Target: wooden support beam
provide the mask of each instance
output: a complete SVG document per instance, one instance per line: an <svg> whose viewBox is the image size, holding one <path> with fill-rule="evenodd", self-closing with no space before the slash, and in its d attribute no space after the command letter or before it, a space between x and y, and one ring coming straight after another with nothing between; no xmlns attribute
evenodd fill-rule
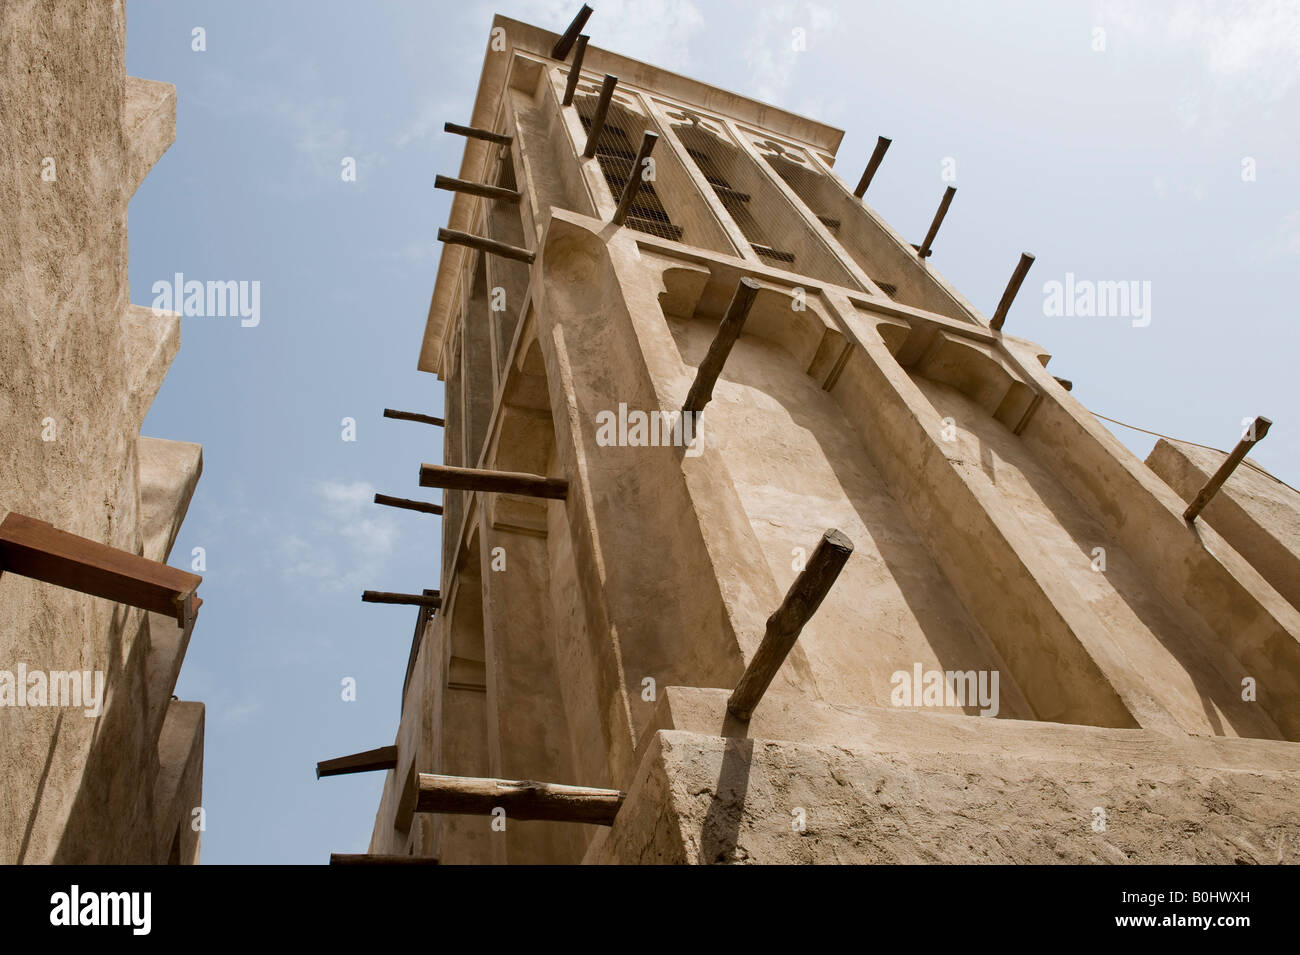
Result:
<svg viewBox="0 0 1300 955"><path fill-rule="evenodd" d="M551 52L551 58L562 61L566 58L570 50L593 11L591 7L584 3L579 11L563 34L558 39Z"/></svg>
<svg viewBox="0 0 1300 955"><path fill-rule="evenodd" d="M331 853L329 865L334 866L421 866L439 865L439 860L435 857L426 857L391 854L353 854Z"/></svg>
<svg viewBox="0 0 1300 955"><path fill-rule="evenodd" d="M418 794L415 811L458 814L490 815L495 808L504 808L507 818L518 820L545 820L612 825L626 795L623 791L519 780L420 774L417 781Z"/></svg>
<svg viewBox="0 0 1300 955"><path fill-rule="evenodd" d="M588 136L583 153L584 158L589 159L595 157L597 144L605 123L608 110L618 78L607 73L604 78L594 114L588 132Z"/></svg>
<svg viewBox="0 0 1300 955"><path fill-rule="evenodd" d="M445 420L440 417L396 410L387 408L383 410L383 416L387 418L411 421L428 424L439 427L445 427Z"/></svg>
<svg viewBox="0 0 1300 955"><path fill-rule="evenodd" d="M923 242L917 248L918 257L923 259L930 256L932 251L932 244L943 221L956 191L955 187L948 186L946 190Z"/></svg>
<svg viewBox="0 0 1300 955"><path fill-rule="evenodd" d="M202 601L195 595L202 577L117 548L60 530L48 523L10 511L0 526L0 573L8 572L175 618L182 628L192 623Z"/></svg>
<svg viewBox="0 0 1300 955"><path fill-rule="evenodd" d="M431 464L425 463L420 467L419 484L423 487L437 487L446 490L458 490L531 496L561 500L567 497L568 481L562 478L555 478L526 473L509 472Z"/></svg>
<svg viewBox="0 0 1300 955"><path fill-rule="evenodd" d="M612 220L613 224L622 226L641 186L645 171L645 166L658 139L658 135L652 131L646 130L634 161L630 176L624 187Z"/></svg>
<svg viewBox="0 0 1300 955"><path fill-rule="evenodd" d="M413 594L372 591L363 591L362 602L381 604L412 605L435 609L441 606L440 594L436 591L431 592L427 591L423 594Z"/></svg>
<svg viewBox="0 0 1300 955"><path fill-rule="evenodd" d="M828 529L805 566L793 583L779 608L769 617L763 639L728 701L729 713L742 720L748 720L806 624L816 611L853 551L853 545L849 538L837 529Z"/></svg>
<svg viewBox="0 0 1300 955"><path fill-rule="evenodd" d="M572 104L577 84L580 78L581 70L589 37L584 34L578 36L577 43L572 64L566 80L566 84L561 106L568 106Z"/></svg>
<svg viewBox="0 0 1300 955"><path fill-rule="evenodd" d="M484 183L450 177L438 174L435 178L435 188L464 193L505 202L516 203L520 202L521 194L517 190L496 186Z"/></svg>
<svg viewBox="0 0 1300 955"><path fill-rule="evenodd" d="M508 146L512 144L512 136L493 132L475 127L455 124L448 122L443 126L446 132Z"/></svg>
<svg viewBox="0 0 1300 955"><path fill-rule="evenodd" d="M877 170L881 163L888 148L893 140L880 136L864 172L854 193L856 198L862 199Z"/></svg>
<svg viewBox="0 0 1300 955"><path fill-rule="evenodd" d="M440 228L438 232L438 240L446 243L464 245L488 253L532 264L536 254L529 250L464 232Z"/></svg>
<svg viewBox="0 0 1300 955"><path fill-rule="evenodd" d="M732 347L740 335L759 288L758 282L748 277L742 277L735 290L713 341L700 365L683 407L683 414L700 414L711 398L714 387Z"/></svg>
<svg viewBox="0 0 1300 955"><path fill-rule="evenodd" d="M990 329L999 330L1003 327L1007 314L1022 283L1034 261L1035 257L1029 253L1022 253L1018 264L1009 281L990 321Z"/></svg>
<svg viewBox="0 0 1300 955"><path fill-rule="evenodd" d="M322 761L317 763L316 774L318 779L329 776L393 769L397 766L398 750L395 744L364 752Z"/></svg>
<svg viewBox="0 0 1300 955"><path fill-rule="evenodd" d="M374 503L436 515L443 515L443 509L441 505L420 501L395 497L387 495L376 493L374 497Z"/></svg>
<svg viewBox="0 0 1300 955"><path fill-rule="evenodd" d="M1255 418L1233 450L1207 482L1184 512L1184 518L1191 523L1197 516L1210 501L1244 458L1251 448L1266 436L1273 422L1269 419L1261 416Z"/></svg>

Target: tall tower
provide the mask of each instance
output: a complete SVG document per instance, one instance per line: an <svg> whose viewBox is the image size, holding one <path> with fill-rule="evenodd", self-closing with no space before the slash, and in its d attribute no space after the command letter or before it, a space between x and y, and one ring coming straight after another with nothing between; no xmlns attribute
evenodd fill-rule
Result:
<svg viewBox="0 0 1300 955"><path fill-rule="evenodd" d="M1300 611L1206 516L1185 520L1186 500L1109 434L1048 371L1044 349L1004 332L935 272L925 253L887 225L833 170L839 130L580 42L570 49L548 30L496 17L483 64L460 169L418 367L446 381L445 461L422 467L421 484L444 489L441 607L421 617L370 853L466 862L1294 861L1300 844ZM819 562L847 537L853 549L813 614ZM1298 528L1296 494L1280 495L1273 520ZM490 781L530 781L616 792L578 792ZM753 694L736 706L742 674Z"/></svg>

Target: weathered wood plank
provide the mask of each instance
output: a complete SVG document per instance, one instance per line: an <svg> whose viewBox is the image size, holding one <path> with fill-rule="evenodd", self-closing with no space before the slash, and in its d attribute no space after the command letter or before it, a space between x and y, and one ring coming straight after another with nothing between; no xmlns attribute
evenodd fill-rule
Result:
<svg viewBox="0 0 1300 955"><path fill-rule="evenodd" d="M471 126L461 125L448 122L443 126L446 132L486 141L503 145L510 145L512 141L512 136L501 134Z"/></svg>
<svg viewBox="0 0 1300 955"><path fill-rule="evenodd" d="M192 621L200 604L195 593L203 578L159 562L57 529L51 524L11 511L0 525L0 572L8 572L175 618L182 628Z"/></svg>
<svg viewBox="0 0 1300 955"><path fill-rule="evenodd" d="M464 245L491 254L532 264L536 254L527 249L464 232L439 227L438 240L445 243Z"/></svg>
<svg viewBox="0 0 1300 955"><path fill-rule="evenodd" d="M605 74L594 114L588 132L588 136L583 153L584 158L590 159L596 155L596 149L599 138L603 130L612 96L618 81L616 76Z"/></svg>
<svg viewBox="0 0 1300 955"><path fill-rule="evenodd" d="M416 812L489 815L498 807L503 808L510 819L563 821L612 825L626 795L622 791L521 780L418 774Z"/></svg>
<svg viewBox="0 0 1300 955"><path fill-rule="evenodd" d="M411 421L428 424L439 427L445 427L445 421L443 418L424 414L401 411L387 408L383 410L383 416L387 418Z"/></svg>
<svg viewBox="0 0 1300 955"><path fill-rule="evenodd" d="M658 140L658 135L646 129L643 133L643 138L633 163L631 174L623 189L614 215L611 221L616 225L623 225L641 186L645 172L645 164Z"/></svg>
<svg viewBox="0 0 1300 955"><path fill-rule="evenodd" d="M558 38L551 51L551 58L562 61L566 58L570 50L593 11L591 7L584 3L562 35Z"/></svg>
<svg viewBox="0 0 1300 955"><path fill-rule="evenodd" d="M837 528L826 531L811 557L792 585L779 608L769 617L763 639L728 701L728 710L739 719L748 720L806 624L816 611L853 551L853 543Z"/></svg>
<svg viewBox="0 0 1300 955"><path fill-rule="evenodd" d="M994 330L1000 330L1003 326L1008 312L1035 258L1031 253L1022 253L1018 264L1009 281L990 321L990 328Z"/></svg>
<svg viewBox="0 0 1300 955"><path fill-rule="evenodd" d="M572 103L577 84L580 78L581 70L589 37L584 34L578 36L574 58L567 77L565 89L562 101L562 106L568 106Z"/></svg>
<svg viewBox="0 0 1300 955"><path fill-rule="evenodd" d="M420 469L419 484L423 487L437 487L446 490L478 491L492 493L514 494L555 499L563 499L567 497L568 481L562 478L547 477L533 474L458 467L424 463Z"/></svg>
<svg viewBox="0 0 1300 955"><path fill-rule="evenodd" d="M317 762L316 774L318 779L329 776L393 769L397 766L398 750L395 744L360 753Z"/></svg>
<svg viewBox="0 0 1300 955"><path fill-rule="evenodd" d="M683 414L700 414L711 398L714 387L731 349L740 335L759 288L758 282L748 277L742 277L739 282L706 355L697 370L697 374L683 406Z"/></svg>
<svg viewBox="0 0 1300 955"><path fill-rule="evenodd" d="M1255 418L1244 435L1217 470L1198 493L1184 513L1184 518L1189 522L1193 521L1214 496L1244 458L1251 448L1266 436L1273 423L1270 419L1261 416Z"/></svg>
<svg viewBox="0 0 1300 955"><path fill-rule="evenodd" d="M431 595L427 592L423 594L411 594L395 592L383 592L367 590L363 592L362 602L379 604L402 605L412 605L436 609L441 606L440 594L434 590Z"/></svg>
<svg viewBox="0 0 1300 955"><path fill-rule="evenodd" d="M516 203L520 201L521 195L519 191L484 183L450 177L439 174L435 176L435 188L449 191L460 192L495 200Z"/></svg>
<svg viewBox="0 0 1300 955"><path fill-rule="evenodd" d="M892 141L888 138L880 136L864 172L854 193L856 198L862 199L867 189L882 161L886 152Z"/></svg>
<svg viewBox="0 0 1300 955"><path fill-rule="evenodd" d="M930 256L932 249L932 244L945 217L956 191L956 187L948 186L946 190L922 244L917 249L918 257L923 258Z"/></svg>
<svg viewBox="0 0 1300 955"><path fill-rule="evenodd" d="M376 493L374 497L374 503L436 515L443 515L443 506L432 503L395 497L388 495Z"/></svg>

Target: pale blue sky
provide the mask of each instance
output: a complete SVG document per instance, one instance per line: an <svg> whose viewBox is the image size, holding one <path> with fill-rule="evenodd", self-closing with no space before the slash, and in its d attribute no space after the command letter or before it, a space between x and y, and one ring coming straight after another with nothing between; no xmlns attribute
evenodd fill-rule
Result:
<svg viewBox="0 0 1300 955"><path fill-rule="evenodd" d="M177 692L207 702L204 862L325 862L330 851L365 851L383 774L314 780L316 760L392 743L415 610L360 604L360 590L437 587L439 518L373 506L373 491L429 499L415 482L420 461L442 459L439 430L380 418L383 406L440 414L442 383L415 368L449 200L431 187L435 172L455 174L464 140L441 133L442 122L467 120L493 12L562 30L580 3L296 0L127 0L129 73L178 86L178 138L135 196L130 211L132 301L150 305L152 284L182 271L188 279L260 281L261 325L244 329L237 318L184 318L181 351L145 425L146 434L203 443L206 469L174 555L206 547L205 603ZM943 191L943 159L955 159L958 191L930 262L979 307L990 314L1021 251L1038 255L1006 329L1044 344L1089 409L1154 430L1223 448L1235 442L1241 418L1265 413L1276 425L1253 455L1286 481L1300 483L1295 276L1300 260L1300 11L1295 4L676 2L596 2L587 29L593 43L845 128L837 169L853 185L879 134L894 140L868 198L897 229L919 242ZM1128 319L1044 316L1042 284L1070 272L1080 279L1151 282L1151 325L1136 329ZM1143 457L1153 439L1115 429ZM342 678L358 680L358 702L340 700ZM358 181L342 182L340 161L358 159ZM357 442L340 440L344 416L358 420ZM205 28L207 51L191 50L192 28ZM1256 181L1242 181L1245 157L1255 160ZM807 50L793 50L794 29L804 29Z"/></svg>

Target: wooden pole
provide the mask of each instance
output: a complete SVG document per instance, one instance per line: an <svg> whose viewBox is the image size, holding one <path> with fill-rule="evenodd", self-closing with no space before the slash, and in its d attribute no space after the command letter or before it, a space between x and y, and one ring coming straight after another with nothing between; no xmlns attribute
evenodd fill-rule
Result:
<svg viewBox="0 0 1300 955"><path fill-rule="evenodd" d="M484 252L532 264L536 255L530 250L459 231L440 228L438 232L438 240L446 243L463 245L478 249Z"/></svg>
<svg viewBox="0 0 1300 955"><path fill-rule="evenodd" d="M917 250L919 258L927 258L931 253L931 247L956 191L955 187L948 186L946 190L924 240Z"/></svg>
<svg viewBox="0 0 1300 955"><path fill-rule="evenodd" d="M434 857L413 856L392 854L353 854L331 853L329 865L334 866L404 866L409 865L420 866L439 865L439 860Z"/></svg>
<svg viewBox="0 0 1300 955"><path fill-rule="evenodd" d="M424 463L420 467L419 484L423 487L437 487L446 490L459 490L531 496L562 500L567 497L568 480L548 477L533 474L447 466Z"/></svg>
<svg viewBox="0 0 1300 955"><path fill-rule="evenodd" d="M742 720L748 720L807 622L816 611L853 551L853 543L837 528L826 531L809 561L792 585L779 608L769 617L763 639L728 701L728 712Z"/></svg>
<svg viewBox="0 0 1300 955"><path fill-rule="evenodd" d="M572 103L577 84L580 78L581 70L589 37L584 34L578 36L573 62L567 77L565 89L562 101L562 106L568 106Z"/></svg>
<svg viewBox="0 0 1300 955"><path fill-rule="evenodd" d="M202 602L195 594L202 577L126 551L60 530L48 523L11 511L0 525L0 573L7 572L172 617L184 628L192 622Z"/></svg>
<svg viewBox="0 0 1300 955"><path fill-rule="evenodd" d="M748 277L742 277L735 290L713 341L700 365L683 407L683 414L700 414L711 398L714 387L732 347L739 336L759 288L758 282Z"/></svg>
<svg viewBox="0 0 1300 955"><path fill-rule="evenodd" d="M584 3L579 11L563 34L558 39L551 52L551 58L562 61L566 58L570 49L593 11L591 7Z"/></svg>
<svg viewBox="0 0 1300 955"><path fill-rule="evenodd" d="M621 226L624 222L642 183L645 170L645 164L649 158L658 139L658 135L652 131L646 130L634 161L630 176L624 187L612 220L613 224Z"/></svg>
<svg viewBox="0 0 1300 955"><path fill-rule="evenodd" d="M387 408L383 410L383 417L402 420L406 420L429 424L434 426L441 427L445 426L444 418L410 412L400 411Z"/></svg>
<svg viewBox="0 0 1300 955"><path fill-rule="evenodd" d="M435 609L441 606L440 594L436 591L419 595L413 594L372 591L368 590L363 592L362 602L380 604L413 605Z"/></svg>
<svg viewBox="0 0 1300 955"><path fill-rule="evenodd" d="M446 132L508 146L512 143L512 136L501 134L475 127L455 124L448 122L443 126Z"/></svg>
<svg viewBox="0 0 1300 955"><path fill-rule="evenodd" d="M1000 330L1003 326L1008 312L1017 294L1022 283L1034 261L1035 257L1029 253L1022 253L1019 262L1010 279L998 304L990 323L990 328L994 330Z"/></svg>
<svg viewBox="0 0 1300 955"><path fill-rule="evenodd" d="M626 794L620 791L521 780L418 774L416 812L489 815L497 808L503 808L508 818L518 820L547 820L612 825Z"/></svg>
<svg viewBox="0 0 1300 955"><path fill-rule="evenodd" d="M317 763L316 774L318 779L329 776L393 769L397 764L398 750L395 744L364 752L323 761Z"/></svg>
<svg viewBox="0 0 1300 955"><path fill-rule="evenodd" d="M604 78L593 118L589 128L587 141L583 153L584 158L589 159L595 157L597 144L603 129L611 100L618 78L607 73Z"/></svg>
<svg viewBox="0 0 1300 955"><path fill-rule="evenodd" d="M1265 437L1271 427L1272 420L1261 416L1255 418L1243 436L1215 473L1207 482L1184 512L1184 518L1191 523L1197 516L1210 501L1244 458L1251 448Z"/></svg>
<svg viewBox="0 0 1300 955"><path fill-rule="evenodd" d="M519 191L488 184L439 175L435 175L435 188L464 193L512 203L519 203L521 196Z"/></svg>
<svg viewBox="0 0 1300 955"><path fill-rule="evenodd" d="M880 136L864 172L854 193L856 198L862 199L870 183L882 161L886 152L892 141L888 138Z"/></svg>
<svg viewBox="0 0 1300 955"><path fill-rule="evenodd" d="M374 503L394 507L406 509L430 514L443 515L443 506L436 504L408 499L399 498L387 495L376 493L374 497Z"/></svg>

